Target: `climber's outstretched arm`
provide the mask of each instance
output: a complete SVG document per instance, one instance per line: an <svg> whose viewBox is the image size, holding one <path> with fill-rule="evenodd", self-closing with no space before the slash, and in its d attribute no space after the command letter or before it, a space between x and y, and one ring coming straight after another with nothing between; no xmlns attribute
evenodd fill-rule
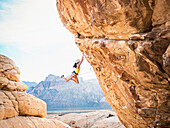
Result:
<svg viewBox="0 0 170 128"><path fill-rule="evenodd" d="M76 68L79 68L82 63L84 59L84 52L82 55L82 59L81 60L78 64Z"/></svg>

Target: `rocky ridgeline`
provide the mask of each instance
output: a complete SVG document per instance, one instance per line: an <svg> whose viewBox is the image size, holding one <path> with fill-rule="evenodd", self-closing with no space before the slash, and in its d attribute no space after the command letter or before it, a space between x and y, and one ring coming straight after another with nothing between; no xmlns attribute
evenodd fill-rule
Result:
<svg viewBox="0 0 170 128"><path fill-rule="evenodd" d="M86 53L86 58L93 68L95 72L106 99L117 114L121 122L128 128L136 128L169 127L170 113L170 106L169 102L170 92L170 48L170 0L74 0L76 1L68 0L57 0L57 7L61 20L67 29L75 35L77 45L81 51Z"/></svg>
<svg viewBox="0 0 170 128"><path fill-rule="evenodd" d="M110 109L110 105L108 103L105 99L104 94L103 94L100 86L99 85L97 80L95 79L87 80L83 80L80 76L79 79L80 83L78 85L76 84L72 81L66 83L64 80L57 76L51 74L49 75L48 75L44 81L42 81L35 86L31 87L27 90L27 93L31 94L41 99L47 103L47 110L52 111L50 110L69 109L88 109L86 108L93 109Z"/></svg>
<svg viewBox="0 0 170 128"><path fill-rule="evenodd" d="M31 128L38 127L59 128L63 128L70 127L56 120L49 120L37 117L44 117L46 116L46 103L43 101L25 92L28 89L26 85L19 80L20 73L19 69L12 60L5 56L1 55L0 56L0 128L6 128L10 127L17 128L23 128L27 127ZM32 116L36 116L36 117L32 117Z"/></svg>

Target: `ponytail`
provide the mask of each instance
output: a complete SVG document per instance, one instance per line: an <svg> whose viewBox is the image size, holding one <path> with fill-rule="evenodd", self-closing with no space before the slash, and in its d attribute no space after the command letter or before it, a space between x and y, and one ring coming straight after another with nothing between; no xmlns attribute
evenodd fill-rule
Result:
<svg viewBox="0 0 170 128"><path fill-rule="evenodd" d="M77 67L77 63L76 62L73 66L75 69Z"/></svg>

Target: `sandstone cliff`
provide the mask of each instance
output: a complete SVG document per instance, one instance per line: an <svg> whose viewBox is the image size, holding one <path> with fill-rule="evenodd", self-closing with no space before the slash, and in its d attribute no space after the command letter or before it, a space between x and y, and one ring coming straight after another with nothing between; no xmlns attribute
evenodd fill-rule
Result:
<svg viewBox="0 0 170 128"><path fill-rule="evenodd" d="M57 7L61 20L67 29L75 35L77 45L81 51L86 53L86 58L93 68L95 72L106 99L117 114L120 120L126 127L131 128L167 127L170 125L170 105L169 101L170 93L170 45L170 0L92 0L57 0Z"/></svg>
<svg viewBox="0 0 170 128"><path fill-rule="evenodd" d="M70 127L56 120L50 120L39 118L37 117L45 117L46 115L46 103L43 101L25 92L28 88L27 87L24 83L20 82L19 77L20 73L19 69L12 60L5 56L1 55L0 56L0 128L6 128L10 127L17 128L23 128L27 127L32 128L39 127L39 128L43 127L56 128L63 128ZM38 116L36 117L24 117L26 116Z"/></svg>

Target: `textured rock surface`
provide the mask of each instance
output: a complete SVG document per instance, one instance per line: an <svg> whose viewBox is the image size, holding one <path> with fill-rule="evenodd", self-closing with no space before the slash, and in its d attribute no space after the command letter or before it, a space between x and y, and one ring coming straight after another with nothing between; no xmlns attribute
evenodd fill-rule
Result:
<svg viewBox="0 0 170 128"><path fill-rule="evenodd" d="M74 128L124 128L124 127L120 122L115 114L115 112L107 110L99 110L97 111L85 113L73 113L60 116L55 114L48 114L46 118L52 119L56 119L61 121L65 123Z"/></svg>
<svg viewBox="0 0 170 128"><path fill-rule="evenodd" d="M161 63L163 60L162 56L170 43L166 40L157 41L153 40L152 42L148 41L138 42L140 41L121 41L98 39L93 40L89 39L76 39L79 48L83 51L87 53L88 51L88 55L87 59L93 67L94 70L107 100L118 115L119 118L127 128L131 126L136 127L151 127L157 124L167 125L170 116L169 111L170 105L168 104L169 90L169 75L168 77L169 72L167 70L167 73L162 69L163 63ZM156 55L153 51L157 49L152 48L161 48Z"/></svg>
<svg viewBox="0 0 170 128"><path fill-rule="evenodd" d="M121 122L128 128L134 127L138 128L155 127L168 127L170 119L170 106L169 102L170 92L170 49L170 7L169 0L130 0L98 0L94 1L90 0L61 0L56 3L62 21L65 25L76 37L76 43L82 52L86 52L86 58L93 68L98 79L100 85L107 100L110 104L117 114Z"/></svg>
<svg viewBox="0 0 170 128"><path fill-rule="evenodd" d="M154 11L153 12L152 21L153 23L152 22L153 26L167 25L167 23L170 19L170 1L168 0L151 0L154 2L155 6L153 6Z"/></svg>
<svg viewBox="0 0 170 128"><path fill-rule="evenodd" d="M46 116L46 103L41 100L37 98L32 95L28 94L24 92L14 91L6 91L0 90L0 119L5 119L7 118L16 116L21 115L28 115L44 117Z"/></svg>
<svg viewBox="0 0 170 128"><path fill-rule="evenodd" d="M20 72L19 68L15 65L14 61L13 61L7 57L2 55L0 55L0 119L4 119L20 115L28 115L44 117L46 116L46 103L41 100L25 92L28 88L24 83L20 82L19 78L20 76Z"/></svg>
<svg viewBox="0 0 170 128"><path fill-rule="evenodd" d="M70 128L69 126L55 119L56 120L52 119L39 118L35 117L25 117L17 116L19 117L15 117L5 120L1 120L0 123L0 128Z"/></svg>
<svg viewBox="0 0 170 128"><path fill-rule="evenodd" d="M151 7L150 8L150 4L152 4L152 0L149 1L151 2L147 2L144 0L59 0L57 3L58 11L60 15L60 17L62 21L66 27L68 29L75 35L76 35L84 37L102 37L118 39L127 39L129 34L130 33L134 33L147 31L147 30L151 29L152 24L151 20L153 11Z"/></svg>
<svg viewBox="0 0 170 128"><path fill-rule="evenodd" d="M26 85L24 83L20 82L19 77L20 79L20 72L19 68L15 65L14 61L13 61L7 57L2 55L0 55L0 90L15 91L15 90L18 91L26 91L28 89Z"/></svg>

